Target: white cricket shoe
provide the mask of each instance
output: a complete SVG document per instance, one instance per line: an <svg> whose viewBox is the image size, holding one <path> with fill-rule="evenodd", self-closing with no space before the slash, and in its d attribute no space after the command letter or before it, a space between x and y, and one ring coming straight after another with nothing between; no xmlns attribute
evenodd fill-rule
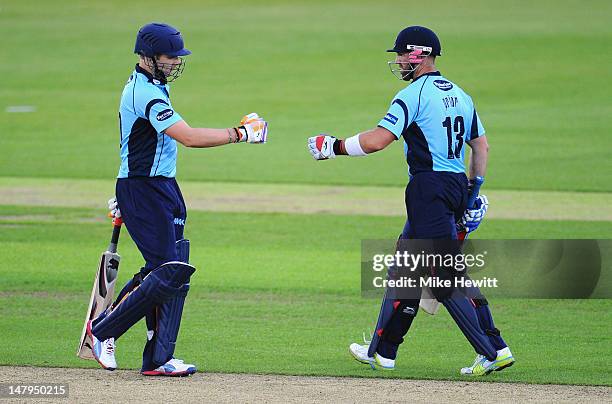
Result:
<svg viewBox="0 0 612 404"><path fill-rule="evenodd" d="M487 375L493 371L500 371L514 364L515 360L508 346L507 347L497 351L497 356L495 361L488 361L486 357L482 355L477 356L472 366L461 369L461 374L469 376L482 376Z"/></svg>
<svg viewBox="0 0 612 404"><path fill-rule="evenodd" d="M395 366L395 360L382 357L380 354L376 353L374 359L375 357L375 361L374 366L376 369L389 370L394 370Z"/></svg>
<svg viewBox="0 0 612 404"><path fill-rule="evenodd" d="M482 355L478 354L475 359L472 365L468 367L462 367L460 373L463 375L470 375L472 374L474 369L478 363L480 363L483 359L487 359Z"/></svg>
<svg viewBox="0 0 612 404"><path fill-rule="evenodd" d="M115 345L114 338L110 338L103 341L98 340L93 334L91 325L92 321L91 319L87 324L86 332L90 337L92 341L92 352L94 357L99 364L105 369L111 371L115 370L117 367L117 365L114 354L115 352Z"/></svg>
<svg viewBox="0 0 612 404"><path fill-rule="evenodd" d="M368 356L369 344L365 345L358 344L353 342L349 347L349 351L352 356L356 360L361 363L368 364L374 369L393 370L395 365L395 360L382 357L382 356L377 353L372 357Z"/></svg>
<svg viewBox="0 0 612 404"><path fill-rule="evenodd" d="M192 374L197 371L195 365L191 364L185 364L183 360L172 358L165 364L155 369L146 371L141 371L141 374L148 376L187 376Z"/></svg>
<svg viewBox="0 0 612 404"><path fill-rule="evenodd" d="M361 363L372 365L376 360L372 357L368 356L369 345L363 345L356 343L352 343L349 347L349 351L352 356L356 360Z"/></svg>

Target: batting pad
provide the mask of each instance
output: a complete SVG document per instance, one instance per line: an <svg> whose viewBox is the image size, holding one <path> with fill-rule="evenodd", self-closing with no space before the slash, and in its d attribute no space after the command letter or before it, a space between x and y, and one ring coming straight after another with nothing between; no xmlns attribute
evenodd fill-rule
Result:
<svg viewBox="0 0 612 404"><path fill-rule="evenodd" d="M442 303L447 309L449 313L477 353L485 356L490 360L495 360L497 353L485 332L481 329L477 314L469 299L463 296L446 298Z"/></svg>
<svg viewBox="0 0 612 404"><path fill-rule="evenodd" d="M101 341L112 337L116 339L122 336L128 329L145 316L154 306L161 304L184 292L191 276L196 271L193 266L177 261L173 261L161 265L146 276L141 284L131 292L105 317L93 322L92 333Z"/></svg>

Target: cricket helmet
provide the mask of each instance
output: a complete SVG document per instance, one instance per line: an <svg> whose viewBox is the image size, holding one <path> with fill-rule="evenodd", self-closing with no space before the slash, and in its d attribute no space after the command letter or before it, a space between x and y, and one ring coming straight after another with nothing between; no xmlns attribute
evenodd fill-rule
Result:
<svg viewBox="0 0 612 404"><path fill-rule="evenodd" d="M139 31L137 35L134 52L145 58L148 66L152 69L154 77L162 83L170 82L175 80L181 75L185 65L185 61L182 56L190 55L192 52L184 48L184 42L180 32L175 28L169 25L162 23L151 23L142 27ZM178 63L162 63L157 60L162 54L172 58L179 58Z"/></svg>
<svg viewBox="0 0 612 404"><path fill-rule="evenodd" d="M430 48L428 55L435 56L441 56L441 45L438 37L433 31L425 27L419 26L411 26L404 29L398 34L393 48L387 50L387 52L404 53L409 52L415 48L413 47Z"/></svg>
<svg viewBox="0 0 612 404"><path fill-rule="evenodd" d="M135 45L134 53L148 57L153 57L162 54L172 57L185 56L191 54L189 50L184 48L184 42L180 32L175 28L169 25L162 23L151 23L142 27L138 32Z"/></svg>
<svg viewBox="0 0 612 404"><path fill-rule="evenodd" d="M401 63L397 60L388 63L390 69L393 74L401 80L408 81L412 80L415 72L419 64L425 60L429 56L441 56L441 47L440 42L436 34L430 29L420 26L411 26L404 29L398 34L393 48L386 51L389 52L394 52L403 57L406 53L409 58Z"/></svg>

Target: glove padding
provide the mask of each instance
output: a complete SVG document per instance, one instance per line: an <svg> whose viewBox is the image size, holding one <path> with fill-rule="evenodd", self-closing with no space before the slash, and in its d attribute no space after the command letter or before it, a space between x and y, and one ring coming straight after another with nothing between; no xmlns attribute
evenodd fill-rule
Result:
<svg viewBox="0 0 612 404"><path fill-rule="evenodd" d="M457 224L458 230L465 230L465 232L469 234L477 229L482 221L488 209L488 198L484 195L480 195L476 198L473 209L466 209L463 216Z"/></svg>
<svg viewBox="0 0 612 404"><path fill-rule="evenodd" d="M240 141L250 143L266 143L267 139L267 132L268 126L267 122L256 113L250 113L242 118L240 122L241 127L237 128L241 136Z"/></svg>
<svg viewBox="0 0 612 404"><path fill-rule="evenodd" d="M117 197L112 197L112 198L108 200L108 207L110 211L108 216L114 219L117 218L121 218L121 212L119 208L118 209L118 204L116 198Z"/></svg>
<svg viewBox="0 0 612 404"><path fill-rule="evenodd" d="M332 147L337 139L333 136L322 134L321 135L308 138L308 147L309 151L315 160L324 160L337 157L336 156Z"/></svg>

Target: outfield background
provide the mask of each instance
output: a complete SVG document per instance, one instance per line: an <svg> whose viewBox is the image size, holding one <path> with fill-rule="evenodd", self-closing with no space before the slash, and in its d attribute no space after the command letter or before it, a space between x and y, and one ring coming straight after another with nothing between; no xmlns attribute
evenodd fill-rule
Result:
<svg viewBox="0 0 612 404"><path fill-rule="evenodd" d="M421 313L402 350L396 373L382 375L357 365L348 357L347 345L373 326L380 303L359 298L359 248L361 239L395 238L403 224L401 201L407 172L400 145L366 159L314 163L305 148L306 137L325 131L343 137L375 126L402 83L388 73L386 52L400 28L415 24L430 26L441 36L443 51L439 69L473 96L492 147L485 191L491 195L491 214L476 235L483 238L612 238L612 175L609 144L610 86L605 75L612 61L611 3L603 1L528 2L448 1L408 5L395 2L316 1L300 2L129 2L4 1L0 3L1 64L0 109L0 364L21 365L95 367L74 356L97 260L111 233L104 211L118 166L117 108L122 87L137 61L132 52L136 30L153 19L179 26L192 53L183 76L172 87L173 105L192 126L225 127L235 125L242 115L255 110L270 121L270 143L263 146L239 145L206 150L179 149L178 179L186 184L186 200L194 202L186 231L193 244L192 261L200 270L194 278L177 354L207 371L455 379L459 368L473 361L470 347L445 313L432 318ZM611 385L610 301L499 300L492 303L497 320L519 361L514 367L487 380ZM137 369L145 326L139 325L117 343L120 366ZM125 231L120 246L122 260L119 283L126 281L142 264L138 253ZM10 106L35 106L32 113L9 113Z"/></svg>

